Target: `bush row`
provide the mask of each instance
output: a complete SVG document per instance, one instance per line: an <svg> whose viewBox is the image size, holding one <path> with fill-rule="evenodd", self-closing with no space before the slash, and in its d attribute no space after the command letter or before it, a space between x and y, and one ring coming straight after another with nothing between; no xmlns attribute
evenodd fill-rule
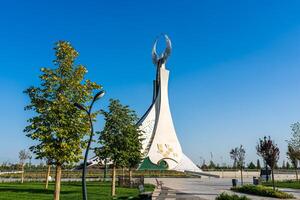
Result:
<svg viewBox="0 0 300 200"><path fill-rule="evenodd" d="M224 192L222 193L218 196L217 195L216 200L251 200L245 196L239 196L235 194L228 194Z"/></svg>
<svg viewBox="0 0 300 200"><path fill-rule="evenodd" d="M273 197L283 199L289 199L294 198L294 196L285 192L279 191L278 189L274 190L270 187L268 187L260 185L257 186L253 185L243 185L245 186L233 187L230 189L236 192L240 192L243 193L256 195L268 197Z"/></svg>

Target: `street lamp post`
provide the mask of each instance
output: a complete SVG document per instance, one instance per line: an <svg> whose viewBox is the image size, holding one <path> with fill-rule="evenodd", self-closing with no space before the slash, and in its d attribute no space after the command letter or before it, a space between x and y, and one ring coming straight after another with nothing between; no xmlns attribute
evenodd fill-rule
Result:
<svg viewBox="0 0 300 200"><path fill-rule="evenodd" d="M77 103L73 104L79 109L86 112L88 116L89 120L91 133L89 138L87 147L85 153L83 166L82 175L82 190L83 200L87 200L87 193L86 182L87 164L87 159L90 147L94 133L92 118L91 113L93 105L97 100L104 96L105 92L104 91L100 91L94 96L93 100L90 105L88 109L87 109L82 105Z"/></svg>

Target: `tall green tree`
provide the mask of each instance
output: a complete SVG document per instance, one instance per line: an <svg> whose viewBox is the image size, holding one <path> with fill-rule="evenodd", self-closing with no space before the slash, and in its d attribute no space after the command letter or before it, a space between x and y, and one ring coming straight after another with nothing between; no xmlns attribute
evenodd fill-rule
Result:
<svg viewBox="0 0 300 200"><path fill-rule="evenodd" d="M255 164L251 161L248 165L247 168L250 169L256 169L256 168Z"/></svg>
<svg viewBox="0 0 300 200"><path fill-rule="evenodd" d="M140 160L141 156L141 143L140 136L141 132L136 125L137 119L135 112L128 107L121 104L119 100L110 99L110 102L108 111L102 110L105 120L105 125L103 131L100 132L99 142L101 147L97 148L96 153L103 160L108 158L112 163L112 184L111 195L115 197L115 187L116 171L116 167L122 167L127 166L132 167L136 165Z"/></svg>
<svg viewBox="0 0 300 200"><path fill-rule="evenodd" d="M208 166L209 169L215 169L216 167L216 165L211 159Z"/></svg>
<svg viewBox="0 0 300 200"><path fill-rule="evenodd" d="M261 169L260 160L258 158L257 161L256 168L260 170Z"/></svg>
<svg viewBox="0 0 300 200"><path fill-rule="evenodd" d="M272 180L273 190L275 190L274 170L274 169L279 159L279 157L280 151L278 147L270 137L264 137L263 139L259 139L259 142L256 147L257 153L258 155L262 157L266 164L267 165L271 168L272 172Z"/></svg>
<svg viewBox="0 0 300 200"><path fill-rule="evenodd" d="M41 159L45 159L56 167L55 186L54 199L58 200L60 195L60 184L62 167L79 161L82 157L82 150L86 145L85 137L90 131L89 121L86 114L76 108L73 103L79 103L83 105L93 98L93 90L102 88L97 84L85 79L85 75L88 70L82 65L76 65L75 60L78 56L78 52L73 48L69 42L60 41L55 44L55 53L54 68L41 68L42 75L40 75L41 84L37 87L33 86L24 91L30 97L30 104L24 109L34 111L35 115L28 120L29 125L24 130L31 139L35 140L35 145L30 148L32 152L36 154L36 158ZM95 118L96 114L92 116Z"/></svg>
<svg viewBox="0 0 300 200"><path fill-rule="evenodd" d="M286 169L286 166L285 161L284 159L281 167L282 169Z"/></svg>
<svg viewBox="0 0 300 200"><path fill-rule="evenodd" d="M286 165L286 169L290 169L290 163L287 161Z"/></svg>

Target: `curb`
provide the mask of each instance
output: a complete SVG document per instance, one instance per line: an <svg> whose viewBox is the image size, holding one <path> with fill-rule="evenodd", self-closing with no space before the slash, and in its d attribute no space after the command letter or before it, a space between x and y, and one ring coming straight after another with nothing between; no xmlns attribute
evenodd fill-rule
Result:
<svg viewBox="0 0 300 200"><path fill-rule="evenodd" d="M155 189L152 194L152 200L156 200L159 196L161 192L161 188L155 188Z"/></svg>

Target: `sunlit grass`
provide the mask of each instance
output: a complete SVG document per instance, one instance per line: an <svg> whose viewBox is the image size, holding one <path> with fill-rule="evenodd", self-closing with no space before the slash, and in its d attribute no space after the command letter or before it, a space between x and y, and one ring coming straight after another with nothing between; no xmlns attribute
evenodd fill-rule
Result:
<svg viewBox="0 0 300 200"><path fill-rule="evenodd" d="M19 183L0 183L0 200L14 200L18 199L23 200L49 200L53 199L54 187L54 183L50 183L48 191L44 189L44 184L35 182L28 182L23 184ZM87 182L88 192L88 200L104 200L113 199L110 195L111 190L110 186L110 182ZM69 182L65 183L62 183L61 190L61 200L78 200L82 199L81 186L81 182ZM131 198L135 199L138 198L139 193L138 189L134 188L123 188L117 187L116 189L117 199L127 199ZM155 187L151 185L145 185L145 191L152 191Z"/></svg>

